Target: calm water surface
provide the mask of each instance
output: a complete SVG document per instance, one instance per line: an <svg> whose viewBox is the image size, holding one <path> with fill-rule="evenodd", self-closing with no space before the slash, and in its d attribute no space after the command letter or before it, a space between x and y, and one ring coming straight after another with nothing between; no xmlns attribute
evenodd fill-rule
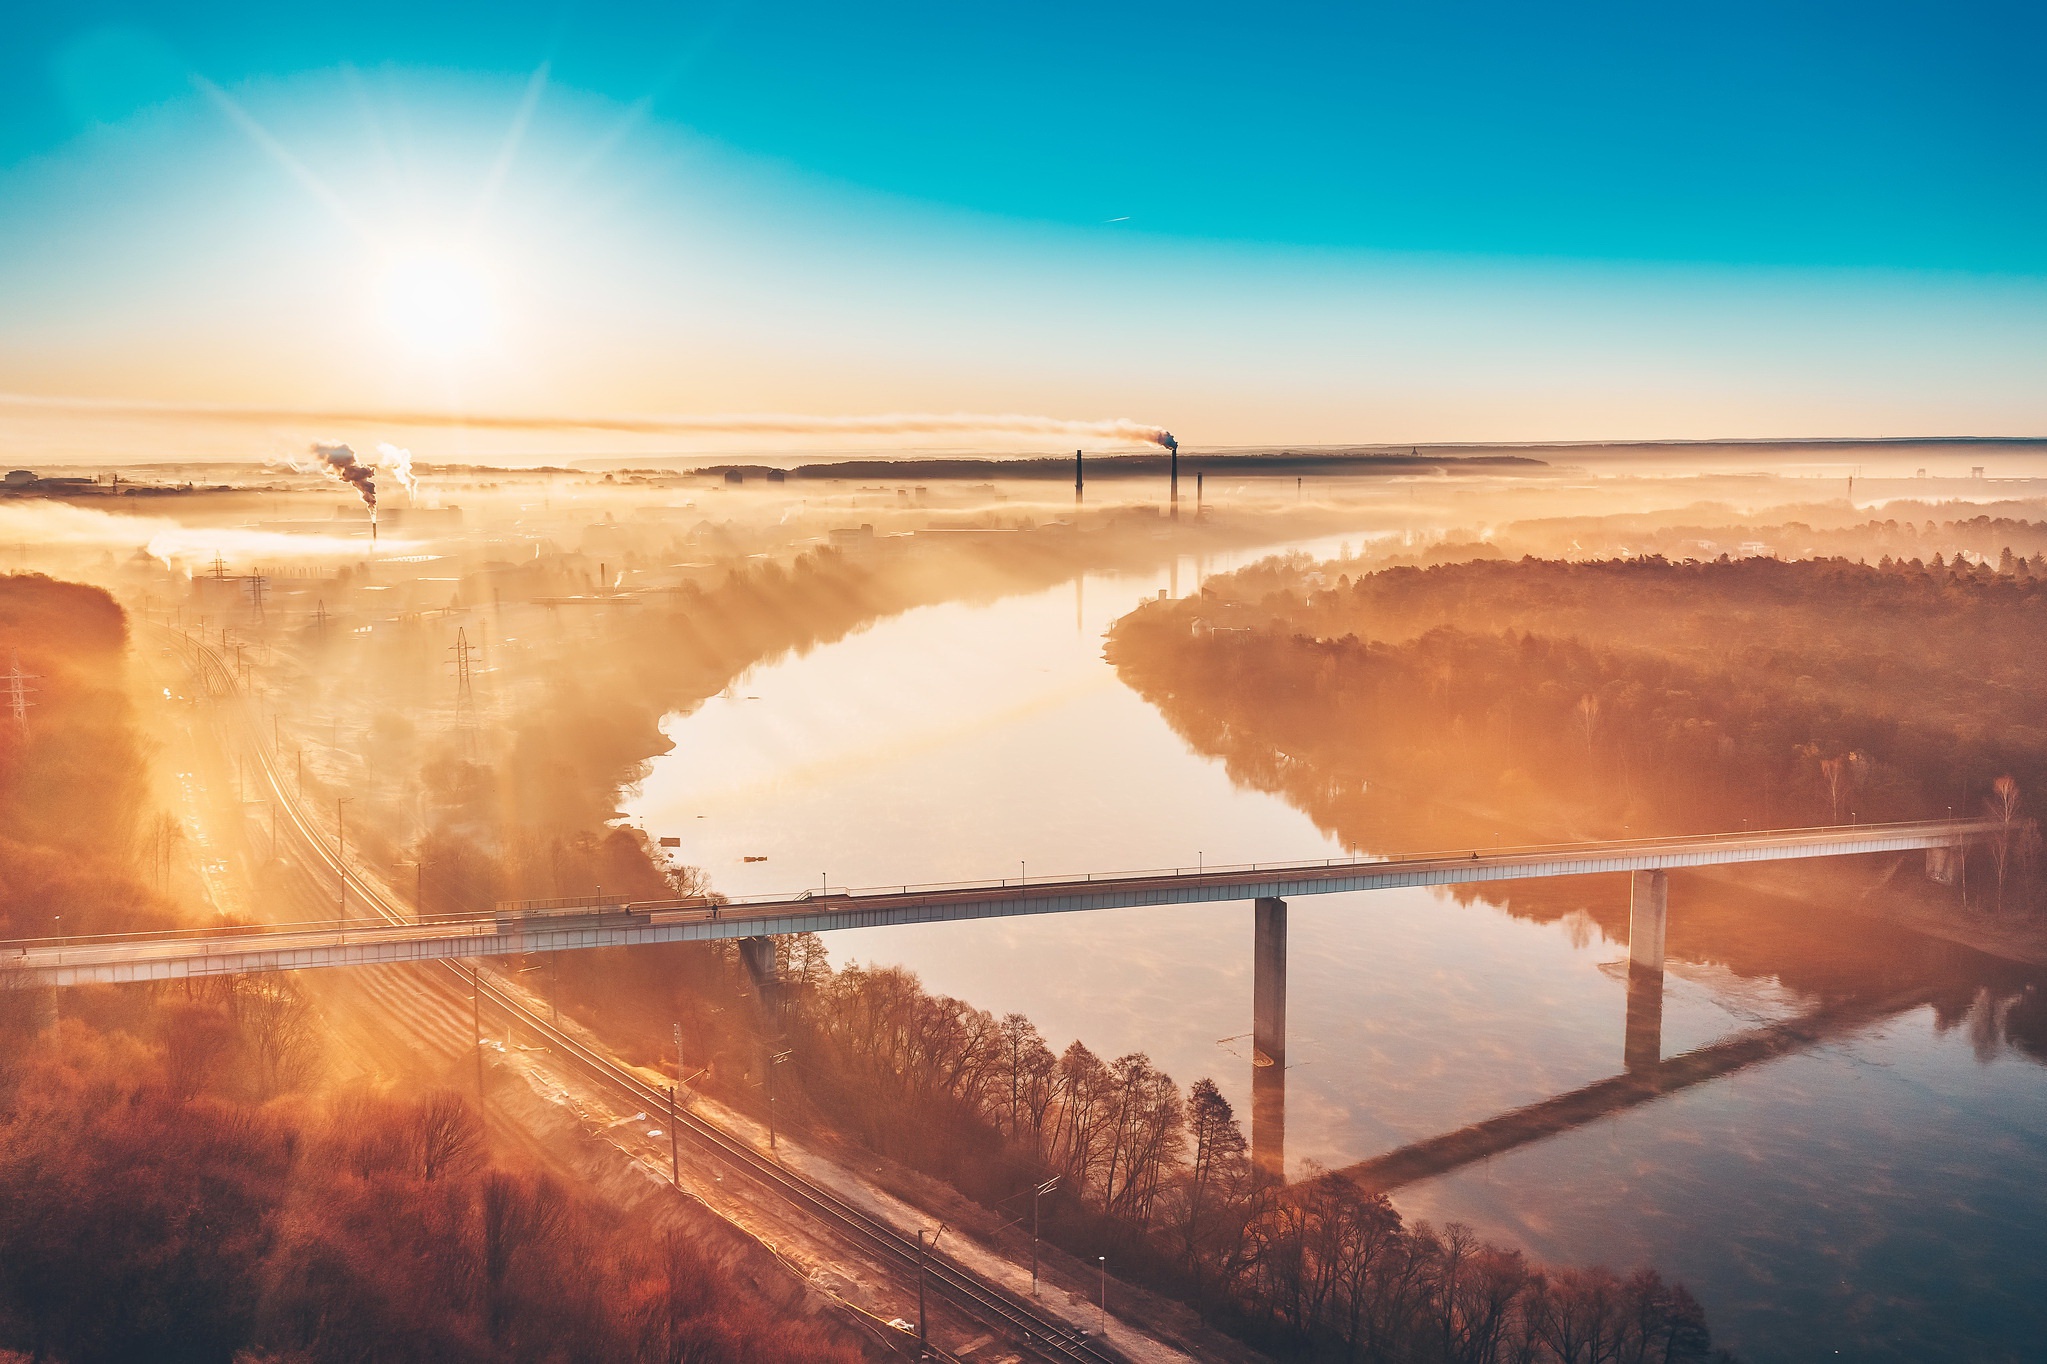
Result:
<svg viewBox="0 0 2047 1364"><path fill-rule="evenodd" d="M2037 1359L2047 1322L2047 1073L2013 1038L2039 1037L2042 994L2024 972L1913 940L1898 954L1931 960L1964 1007L1913 1009L1846 1037L1400 1191L1395 1200L1409 1216L1462 1221L1551 1262L1652 1264L1687 1282L1706 1304L1720 1340L1756 1360ZM682 854L732 894L931 881L1321 857L1346 849L1281 798L1235 787L1219 763L1193 753L1100 657L1108 624L1175 579L1164 569L1153 578L1102 578L989 604L926 607L764 669L666 728L674 743L629 807L651 832L682 836ZM1607 1077L1621 1069L1625 952L1584 915L1541 924L1431 891L1297 898L1290 914L1288 1166L1341 1165ZM1035 1020L1056 1051L1076 1037L1105 1057L1142 1050L1184 1083L1209 1074L1248 1118L1251 907L1173 907L860 931L829 938L835 959L907 965L932 989ZM1682 1052L1814 1006L1812 958L1829 940L1815 928L1768 971L1671 962L1663 1054ZM1672 924L1714 908L1673 895ZM1176 582L1191 591L1199 569L1183 561Z"/></svg>

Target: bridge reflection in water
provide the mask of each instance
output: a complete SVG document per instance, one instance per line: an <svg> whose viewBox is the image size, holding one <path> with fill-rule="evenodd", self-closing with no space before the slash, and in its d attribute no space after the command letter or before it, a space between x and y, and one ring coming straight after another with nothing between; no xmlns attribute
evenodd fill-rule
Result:
<svg viewBox="0 0 2047 1364"><path fill-rule="evenodd" d="M1374 1191L1388 1192L1616 1115L1658 1098L1827 1041L1926 1004L1940 992L1927 984L1884 997L1832 1004L1790 1020L1751 1029L1667 1060L1661 1054L1668 895L1667 872L1635 871L1631 880L1625 1024L1621 1073L1584 1086L1355 1163L1339 1172ZM1286 903L1268 898L1256 902L1254 936L1254 1041L1252 1153L1258 1167L1284 1178L1285 1138L1285 979Z"/></svg>

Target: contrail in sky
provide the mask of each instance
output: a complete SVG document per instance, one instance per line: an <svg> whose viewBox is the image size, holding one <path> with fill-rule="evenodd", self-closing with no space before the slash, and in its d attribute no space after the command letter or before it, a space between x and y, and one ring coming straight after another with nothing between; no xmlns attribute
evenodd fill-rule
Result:
<svg viewBox="0 0 2047 1364"><path fill-rule="evenodd" d="M1161 427L1128 419L1078 420L1023 414L882 414L858 416L816 416L789 414L688 415L662 416L548 415L401 410L306 409L0 394L0 406L91 416L177 418L251 424L306 423L530 431L594 431L641 434L812 435L1017 435L1110 440L1173 447L1174 437Z"/></svg>

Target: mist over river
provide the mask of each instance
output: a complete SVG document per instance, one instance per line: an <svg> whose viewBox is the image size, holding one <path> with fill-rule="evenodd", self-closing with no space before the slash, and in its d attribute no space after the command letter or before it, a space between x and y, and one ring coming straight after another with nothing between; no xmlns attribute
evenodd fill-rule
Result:
<svg viewBox="0 0 2047 1364"><path fill-rule="evenodd" d="M1973 1009L1911 1008L1841 1037L1396 1192L1406 1216L1462 1223L1550 1262L1654 1265L1702 1298L1720 1342L1755 1360L2030 1359L2047 1333L2047 1272L2036 1246L2047 1217L2047 1095L2037 974L1885 927L1949 987L1976 993ZM1102 658L1104 631L1142 598L1235 565L1191 560L1148 577L1096 577L990 603L926 606L764 668L665 728L673 742L626 808L652 834L680 836L681 854L730 895L1138 869L1323 857L1351 852L1281 798L1236 786L1219 761L1194 753ZM1622 1070L1625 950L1582 913L1541 924L1483 902L1420 890L1302 897L1291 901L1287 1173L1355 1161L1609 1077ZM834 960L905 965L935 991L1034 1019L1055 1051L1077 1037L1104 1058L1142 1050L1183 1084L1212 1075L1249 1126L1252 907L1226 903L844 932L826 939ZM1815 1001L1778 979L1672 959L1661 1049L1669 1057L1811 1009ZM1739 884L1673 885L1672 921ZM1829 919L1783 950L1824 953Z"/></svg>

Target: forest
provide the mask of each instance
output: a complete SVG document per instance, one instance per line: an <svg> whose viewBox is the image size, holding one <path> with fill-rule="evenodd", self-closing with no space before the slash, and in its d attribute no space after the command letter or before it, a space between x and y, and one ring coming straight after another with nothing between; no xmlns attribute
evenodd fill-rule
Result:
<svg viewBox="0 0 2047 1364"><path fill-rule="evenodd" d="M1120 671L1201 748L1228 754L1234 770L1257 784L1311 786L1343 835L1383 851L1975 815L2001 824L1972 860L1978 910L1994 914L2032 913L2040 895L2029 797L2047 782L2047 741L2037 660L2047 640L2047 575L2022 558L1998 567L1935 560L1717 560L1485 561L1360 573L1354 580L1341 566L1272 560L1207 586L1202 597L1150 606L1119 623L1110 646Z"/></svg>
<svg viewBox="0 0 2047 1364"><path fill-rule="evenodd" d="M466 1096L426 1085L373 1085L335 1078L326 1063L323 1022L289 976L246 976L202 983L48 991L24 988L0 967L0 1358L87 1364L167 1361L320 1364L365 1361L808 1361L860 1358L803 1315L794 1286L781 1297L740 1279L715 1248L650 1214L618 1212L566 1187L495 1141ZM40 914L61 914L64 933L174 922L177 910L149 889L148 809L124 678L125 621L113 602L99 591L19 574L0 579L0 651L35 677L36 724L0 726L0 901L9 933L48 933Z"/></svg>

